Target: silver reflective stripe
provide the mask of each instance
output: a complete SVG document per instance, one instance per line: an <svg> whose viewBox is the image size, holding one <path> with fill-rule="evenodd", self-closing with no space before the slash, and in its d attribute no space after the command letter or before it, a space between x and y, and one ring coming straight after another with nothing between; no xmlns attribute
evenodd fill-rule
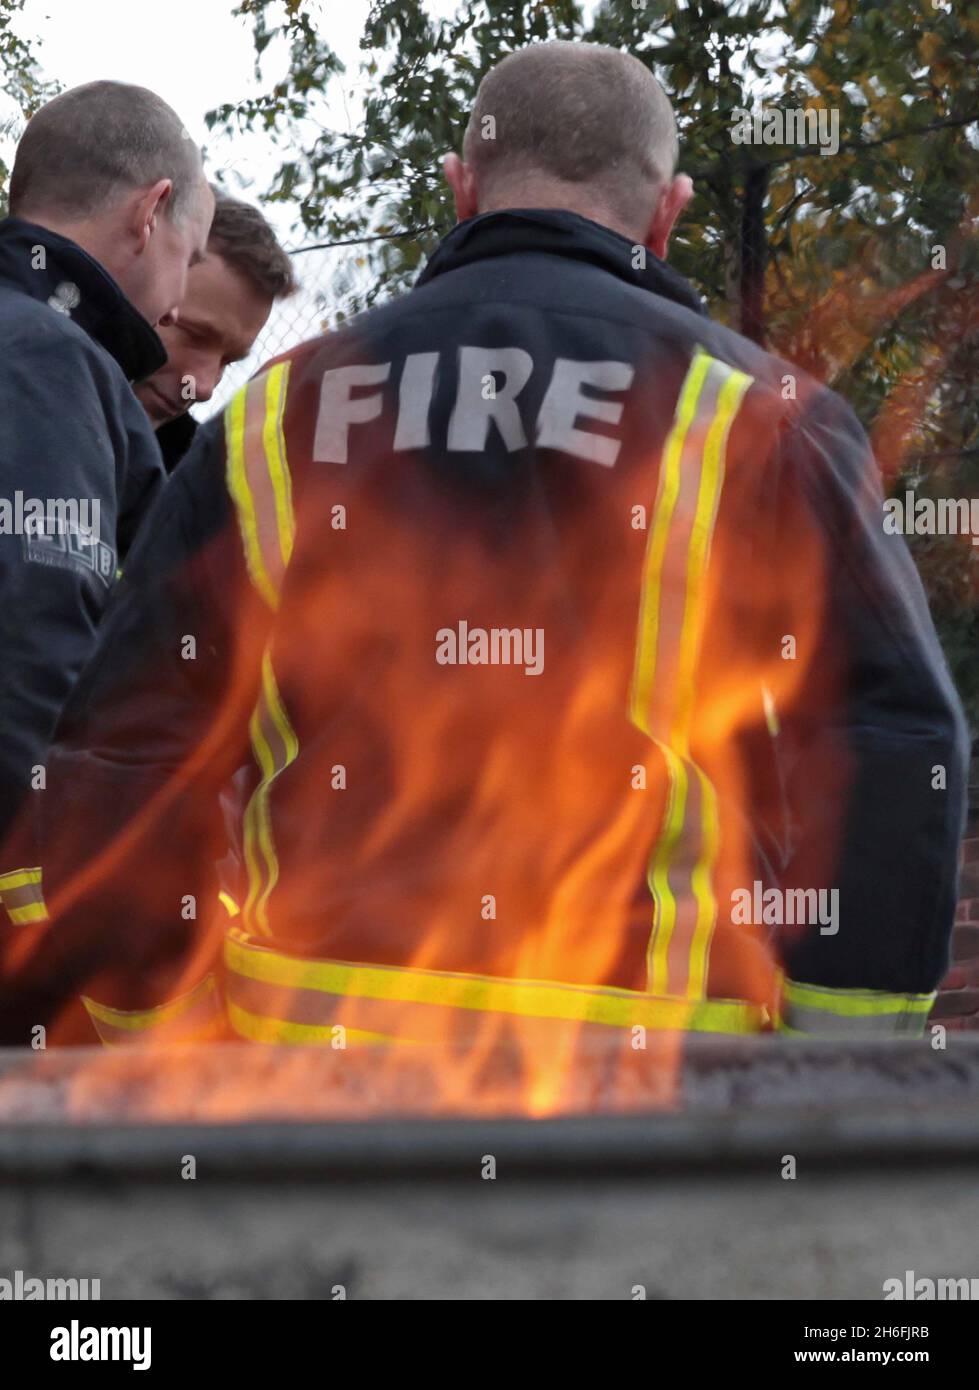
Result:
<svg viewBox="0 0 979 1390"><path fill-rule="evenodd" d="M135 1011L121 1010L101 1004L86 996L82 996L82 1002L102 1042L108 1045L133 1045L139 1043L170 1043L206 1040L219 1034L223 1027L223 1005L213 975L208 974L198 985L188 992L162 1005Z"/></svg>
<svg viewBox="0 0 979 1390"><path fill-rule="evenodd" d="M904 1011L891 1014L840 1015L818 1009L787 1003L782 1008L781 1031L804 1033L808 1035L821 1034L834 1037L919 1036L923 1033L928 1015L911 1013Z"/></svg>
<svg viewBox="0 0 979 1390"><path fill-rule="evenodd" d="M820 1035L834 1038L847 1037L920 1036L923 1032L936 994L891 994L880 991L834 989L785 980L778 1025L780 1031L811 1036Z"/></svg>
<svg viewBox="0 0 979 1390"><path fill-rule="evenodd" d="M41 868L30 868L12 871L0 877L0 894L11 922L16 925L48 921L48 916L43 896Z"/></svg>

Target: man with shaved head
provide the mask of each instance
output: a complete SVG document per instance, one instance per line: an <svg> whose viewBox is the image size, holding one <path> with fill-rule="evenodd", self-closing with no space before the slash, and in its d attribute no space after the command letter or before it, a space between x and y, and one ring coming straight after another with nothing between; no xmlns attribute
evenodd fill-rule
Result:
<svg viewBox="0 0 979 1390"><path fill-rule="evenodd" d="M617 50L568 41L557 41L520 50L500 62L482 81L463 142L464 164L455 153L446 156L445 173L455 195L459 220L499 209L536 207L572 210L664 255L672 225L693 193L690 178L675 175L678 147L675 120L668 99L649 69L635 57Z"/></svg>
<svg viewBox="0 0 979 1390"><path fill-rule="evenodd" d="M162 368L167 356L154 327L174 322L191 265L204 258L213 205L198 151L176 113L154 93L134 85L102 80L64 91L33 115L19 143L9 184L10 215L0 225L0 412L4 424L0 441L0 727L0 896L12 924L26 928L44 920L39 871L29 826L46 786L46 750L61 705L92 646L97 622L133 535L164 478L158 447L130 384Z"/></svg>
<svg viewBox="0 0 979 1390"><path fill-rule="evenodd" d="M44 864L54 891L77 888L58 927L56 998L80 994L106 1042L232 1032L261 1042L407 1041L518 1040L531 1078L580 1033L631 1053L651 1030L920 1033L943 965L952 916L965 769L963 721L906 548L883 531L872 461L856 418L833 394L707 317L695 292L664 263L671 229L690 195L665 94L638 58L598 46L553 42L512 54L484 77L461 149L444 163L460 217L408 295L278 359L206 427L174 476L168 507L147 527L91 664L65 711L51 768ZM216 978L206 972L227 922L215 917L213 866L226 849L220 790L247 767L240 907ZM105 923L126 918L126 960L120 961ZM41 1017L28 986L7 1018ZM472 1075L498 1053L478 1045Z"/></svg>

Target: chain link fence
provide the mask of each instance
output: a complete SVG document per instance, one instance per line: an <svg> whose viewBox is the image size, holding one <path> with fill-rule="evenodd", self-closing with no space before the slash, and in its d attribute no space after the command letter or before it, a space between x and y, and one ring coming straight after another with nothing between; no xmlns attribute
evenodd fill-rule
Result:
<svg viewBox="0 0 979 1390"><path fill-rule="evenodd" d="M334 328L339 320L351 314L369 289L371 273L364 243L340 243L297 248L290 252L300 288L294 295L273 305L270 317L247 359L228 368L211 400L194 407L192 413L202 422L220 412L236 392L263 365L280 354Z"/></svg>

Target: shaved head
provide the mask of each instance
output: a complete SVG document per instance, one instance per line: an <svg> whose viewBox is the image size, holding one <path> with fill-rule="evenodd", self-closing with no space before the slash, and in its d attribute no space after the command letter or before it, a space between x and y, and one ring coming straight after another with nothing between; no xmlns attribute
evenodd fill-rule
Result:
<svg viewBox="0 0 979 1390"><path fill-rule="evenodd" d="M673 177L678 151L675 122L669 100L652 74L638 59L620 50L582 42L556 41L529 46L504 58L482 81L464 139L463 157L479 184L482 207L536 206L535 189L568 190L569 194L607 212L623 229L639 234L644 231L660 193Z"/></svg>
<svg viewBox="0 0 979 1390"><path fill-rule="evenodd" d="M59 213L76 219L93 215L127 192L166 178L173 182L167 213L178 220L198 208L204 184L200 151L189 138L177 114L156 94L140 86L102 79L75 87L54 97L31 118L18 145L10 182L9 205L13 214L30 218L40 211Z"/></svg>

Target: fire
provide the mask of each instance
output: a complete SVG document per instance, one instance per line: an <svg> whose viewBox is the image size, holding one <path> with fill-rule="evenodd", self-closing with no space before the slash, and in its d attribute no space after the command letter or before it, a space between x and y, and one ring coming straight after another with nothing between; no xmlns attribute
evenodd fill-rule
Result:
<svg viewBox="0 0 979 1390"><path fill-rule="evenodd" d="M176 930L176 948L139 977L132 1009L192 992L208 971L218 978L234 1034L295 1047L146 1050L142 1061L113 1052L64 1066L72 1114L88 1118L123 1088L133 1117L359 1116L398 1113L540 1115L678 1105L683 1040L708 998L754 1009L759 1018L776 993L776 963L763 932L730 924L731 893L755 880L755 851L746 820L776 823L778 790L761 776L779 708L826 699L838 674L817 654L825 560L809 517L775 515L769 476L754 457L750 420L728 450L726 484L696 597L678 608L696 663L685 730L670 743L635 718L657 513L655 459L634 441L615 469L543 452L517 481L504 454L482 475L442 472L421 454L319 473L299 506L296 537L277 615L243 591L223 702L181 766L50 904L55 926L7 956L8 973L34 969L107 878L126 883L108 941L105 916L91 928L103 943L80 992L93 995L125 971L167 893L171 923L180 862L211 865L226 851L221 823L198 813L227 784L231 733L249 726L257 763L246 816L240 913L231 923L214 890ZM651 383L651 411L669 420L677 384ZM487 660L460 660L473 633L490 634ZM770 548L794 561L773 593ZM0 1087L5 1112L20 1081L8 1072ZM704 822L694 850L680 831ZM742 640L750 627L767 634L761 645Z"/></svg>
<svg viewBox="0 0 979 1390"><path fill-rule="evenodd" d="M265 1121L361 1121L385 1118L543 1117L561 1113L614 1114L675 1110L682 1100L674 1085L681 1049L676 1035L652 1038L643 1054L617 1039L595 1038L578 1047L572 1063L563 1070L559 1094L538 1096L525 1071L525 1053L517 1046L498 1044L489 1063L474 1071L461 1046L400 1046L396 1051L377 1045L340 1051L320 1047L262 1048L248 1044L220 1043L200 1047L54 1048L23 1059L4 1060L0 1076L0 1122L4 1124L148 1124L174 1122L213 1124Z"/></svg>

